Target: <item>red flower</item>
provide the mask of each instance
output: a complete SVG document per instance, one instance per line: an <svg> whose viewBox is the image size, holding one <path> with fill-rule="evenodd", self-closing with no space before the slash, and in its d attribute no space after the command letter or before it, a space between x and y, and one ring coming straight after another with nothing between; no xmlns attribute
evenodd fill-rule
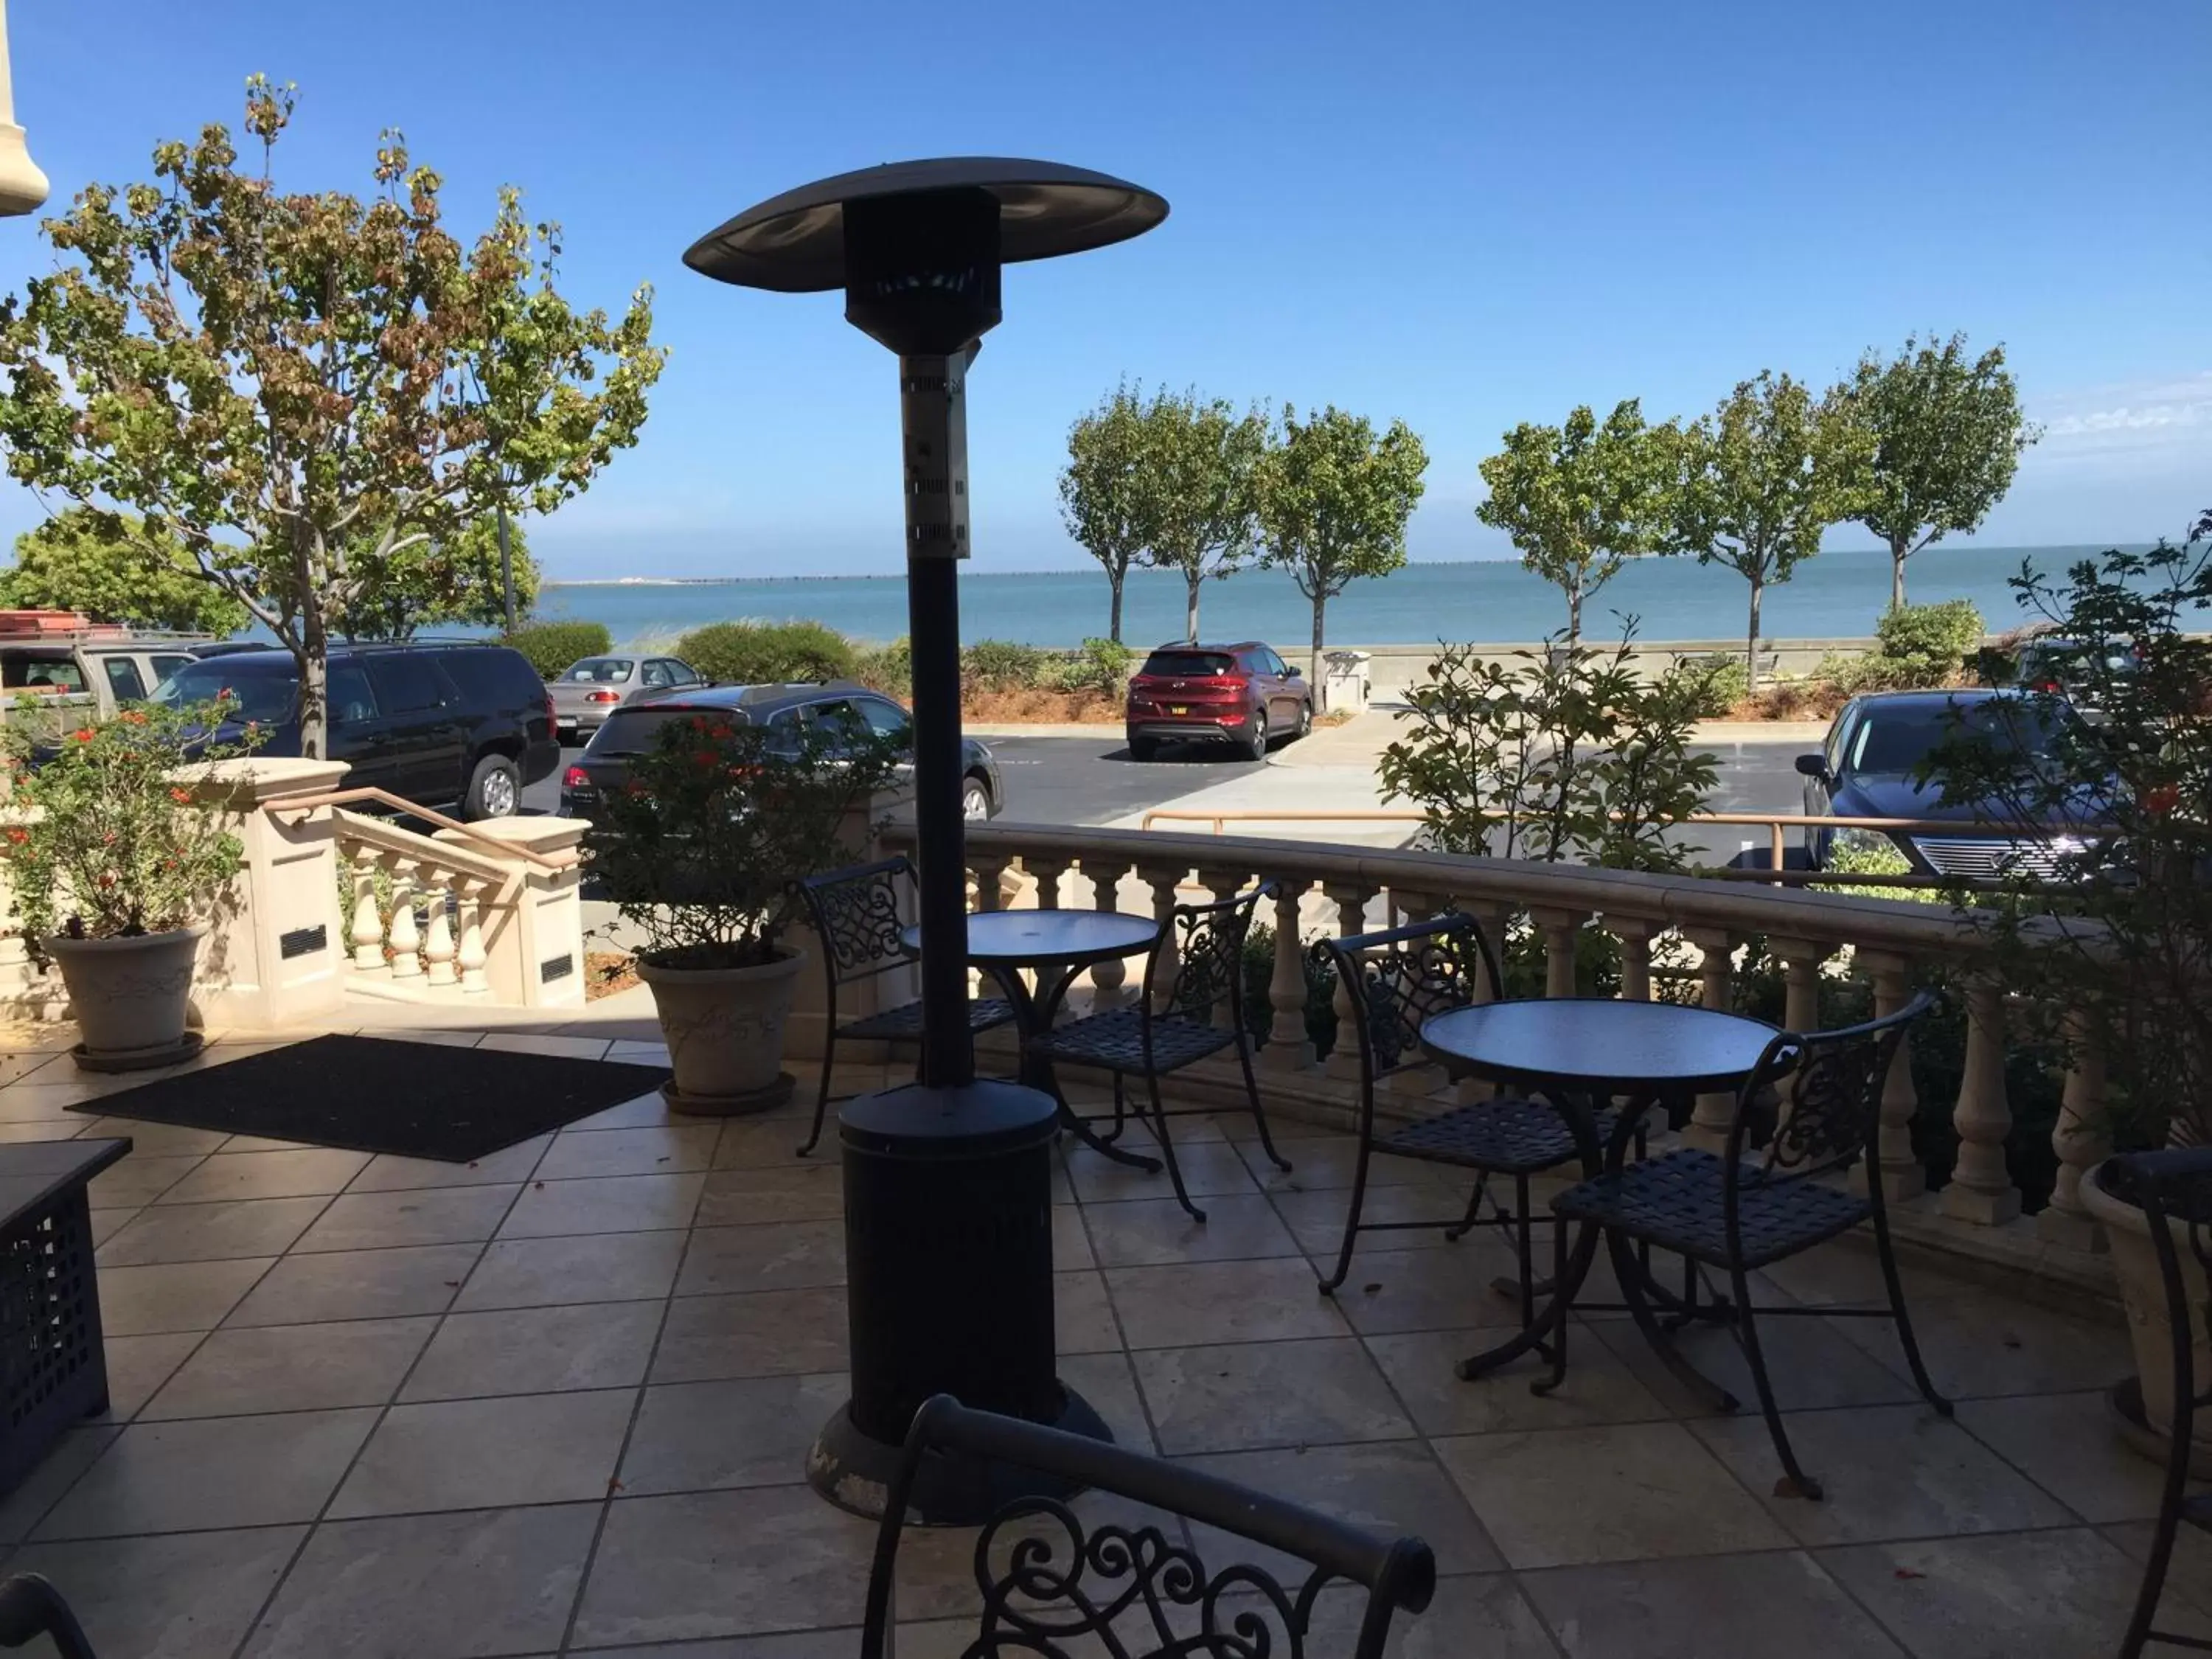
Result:
<svg viewBox="0 0 2212 1659"><path fill-rule="evenodd" d="M5 832L6 840L11 844L21 845L26 843L29 838L28 831L20 827L10 827Z"/></svg>
<svg viewBox="0 0 2212 1659"><path fill-rule="evenodd" d="M140 726L147 725L148 716L141 710L126 710L122 712L120 717L124 721Z"/></svg>
<svg viewBox="0 0 2212 1659"><path fill-rule="evenodd" d="M2144 808L2151 816L2162 817L2172 812L2179 803L2180 792L2177 785L2162 784L2145 791L2142 798Z"/></svg>
<svg viewBox="0 0 2212 1659"><path fill-rule="evenodd" d="M82 728L70 734L76 741L82 743L90 743L95 735L92 728Z"/></svg>
<svg viewBox="0 0 2212 1659"><path fill-rule="evenodd" d="M716 739L726 741L733 738L735 734L734 728L725 722L713 727L708 735Z"/></svg>
<svg viewBox="0 0 2212 1659"><path fill-rule="evenodd" d="M190 804L192 798L189 791L180 787L172 787L168 792L172 799L180 804Z"/></svg>

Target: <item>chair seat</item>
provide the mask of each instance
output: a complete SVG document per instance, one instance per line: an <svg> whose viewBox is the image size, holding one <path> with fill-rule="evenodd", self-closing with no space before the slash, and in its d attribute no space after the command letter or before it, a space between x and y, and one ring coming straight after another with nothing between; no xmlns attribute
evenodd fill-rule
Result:
<svg viewBox="0 0 2212 1659"><path fill-rule="evenodd" d="M839 1037L867 1040L920 1040L924 1028L923 1004L919 1000L880 1011L836 1028ZM1013 1022L1016 1014L1009 1000L998 998L979 998L969 1001L969 1023L971 1032L981 1032Z"/></svg>
<svg viewBox="0 0 2212 1659"><path fill-rule="evenodd" d="M1140 1010L1133 1006L1079 1019L1030 1040L1030 1050L1054 1060L1091 1065L1121 1072L1141 1073L1147 1068L1144 1016ZM1237 1043L1237 1032L1176 1017L1155 1017L1150 1022L1152 1045L1150 1068L1158 1073L1171 1072Z"/></svg>
<svg viewBox="0 0 2212 1659"><path fill-rule="evenodd" d="M1661 1248L1717 1267L1729 1264L1723 1196L1724 1160L1702 1149L1680 1149L1581 1183L1553 1200L1553 1209L1561 1218L1600 1223ZM1752 1268L1798 1252L1849 1230L1872 1214L1868 1200L1816 1181L1773 1178L1747 1165L1740 1179L1739 1210L1743 1263Z"/></svg>
<svg viewBox="0 0 2212 1659"><path fill-rule="evenodd" d="M1503 1097L1461 1107L1438 1115L1399 1127L1375 1141L1378 1152L1513 1176L1538 1173L1578 1158L1578 1150L1567 1122L1553 1107L1540 1101ZM1601 1141L1609 1140L1615 1125L1615 1115L1608 1110L1596 1114L1596 1131Z"/></svg>

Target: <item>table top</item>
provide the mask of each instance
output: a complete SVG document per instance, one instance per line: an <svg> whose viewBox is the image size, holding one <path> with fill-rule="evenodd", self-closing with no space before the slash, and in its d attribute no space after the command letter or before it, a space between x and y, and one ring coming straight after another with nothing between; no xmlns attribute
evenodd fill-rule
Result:
<svg viewBox="0 0 2212 1659"><path fill-rule="evenodd" d="M1613 1095L1652 1091L1704 1092L1741 1085L1777 1031L1759 1020L1698 1007L1660 1002L1575 998L1525 1000L1470 1006L1437 1016L1424 1024L1419 1037L1425 1050L1498 1081L1558 1085L1583 1092Z"/></svg>
<svg viewBox="0 0 2212 1659"><path fill-rule="evenodd" d="M1021 909L972 913L968 918L968 959L975 963L1013 966L1040 963L1079 963L1128 955L1150 948L1158 933L1158 923L1152 918L1124 913L1054 909ZM921 928L910 926L902 931L902 939L909 950L921 949Z"/></svg>

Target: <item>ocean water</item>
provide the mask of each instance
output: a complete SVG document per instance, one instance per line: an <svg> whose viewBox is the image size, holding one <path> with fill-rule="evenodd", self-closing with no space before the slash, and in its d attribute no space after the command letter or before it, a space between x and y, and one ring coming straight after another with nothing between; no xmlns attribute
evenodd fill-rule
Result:
<svg viewBox="0 0 2212 1659"><path fill-rule="evenodd" d="M690 629L719 620L816 620L860 640L889 641L908 632L903 576L546 585L539 595L540 617L602 621L619 644L666 643ZM1328 642L1351 645L1534 641L1565 627L1565 602L1559 590L1510 560L1409 565L1389 577L1355 581L1327 608ZM1584 605L1585 636L1616 636L1632 614L1644 641L1738 640L1747 633L1749 585L1730 570L1676 557L1635 561ZM962 635L1063 647L1108 632L1109 591L1103 572L990 573L963 571ZM1823 551L1766 592L1761 633L1770 639L1869 636L1889 599L1890 561L1883 550ZM1978 606L1994 632L2027 618L2007 583L2027 559L2053 574L2096 548L1938 547L1918 553L1907 565L1908 598L1916 604L1965 597ZM1206 586L1200 599L1200 635L1210 639L1261 638L1280 646L1301 646L1310 638L1310 607L1284 574L1249 569ZM1137 570L1125 588L1123 639L1138 646L1183 638L1184 591L1179 574Z"/></svg>

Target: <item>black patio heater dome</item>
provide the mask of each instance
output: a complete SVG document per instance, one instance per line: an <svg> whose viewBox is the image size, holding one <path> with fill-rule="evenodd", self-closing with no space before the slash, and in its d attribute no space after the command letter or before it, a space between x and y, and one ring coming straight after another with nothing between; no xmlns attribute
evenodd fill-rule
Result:
<svg viewBox="0 0 2212 1659"><path fill-rule="evenodd" d="M1165 200L1122 179L1052 162L960 157L886 165L811 183L742 212L692 245L684 263L715 280L785 293L844 289L847 320L899 356L909 608L923 1042L917 1082L850 1101L840 1115L845 1196L852 1400L825 1425L809 1457L809 1480L834 1504L877 1515L915 1410L933 1394L951 1393L968 1405L1110 1438L1096 1411L1056 1379L1048 1166L1056 1104L1041 1091L975 1079L968 1014L957 562L969 551L963 379L983 334L1000 322L1001 265L1083 252L1142 234L1166 217ZM934 1524L974 1524L1014 1496L1045 1493L1034 1474L935 1459L915 1486L911 1518Z"/></svg>

